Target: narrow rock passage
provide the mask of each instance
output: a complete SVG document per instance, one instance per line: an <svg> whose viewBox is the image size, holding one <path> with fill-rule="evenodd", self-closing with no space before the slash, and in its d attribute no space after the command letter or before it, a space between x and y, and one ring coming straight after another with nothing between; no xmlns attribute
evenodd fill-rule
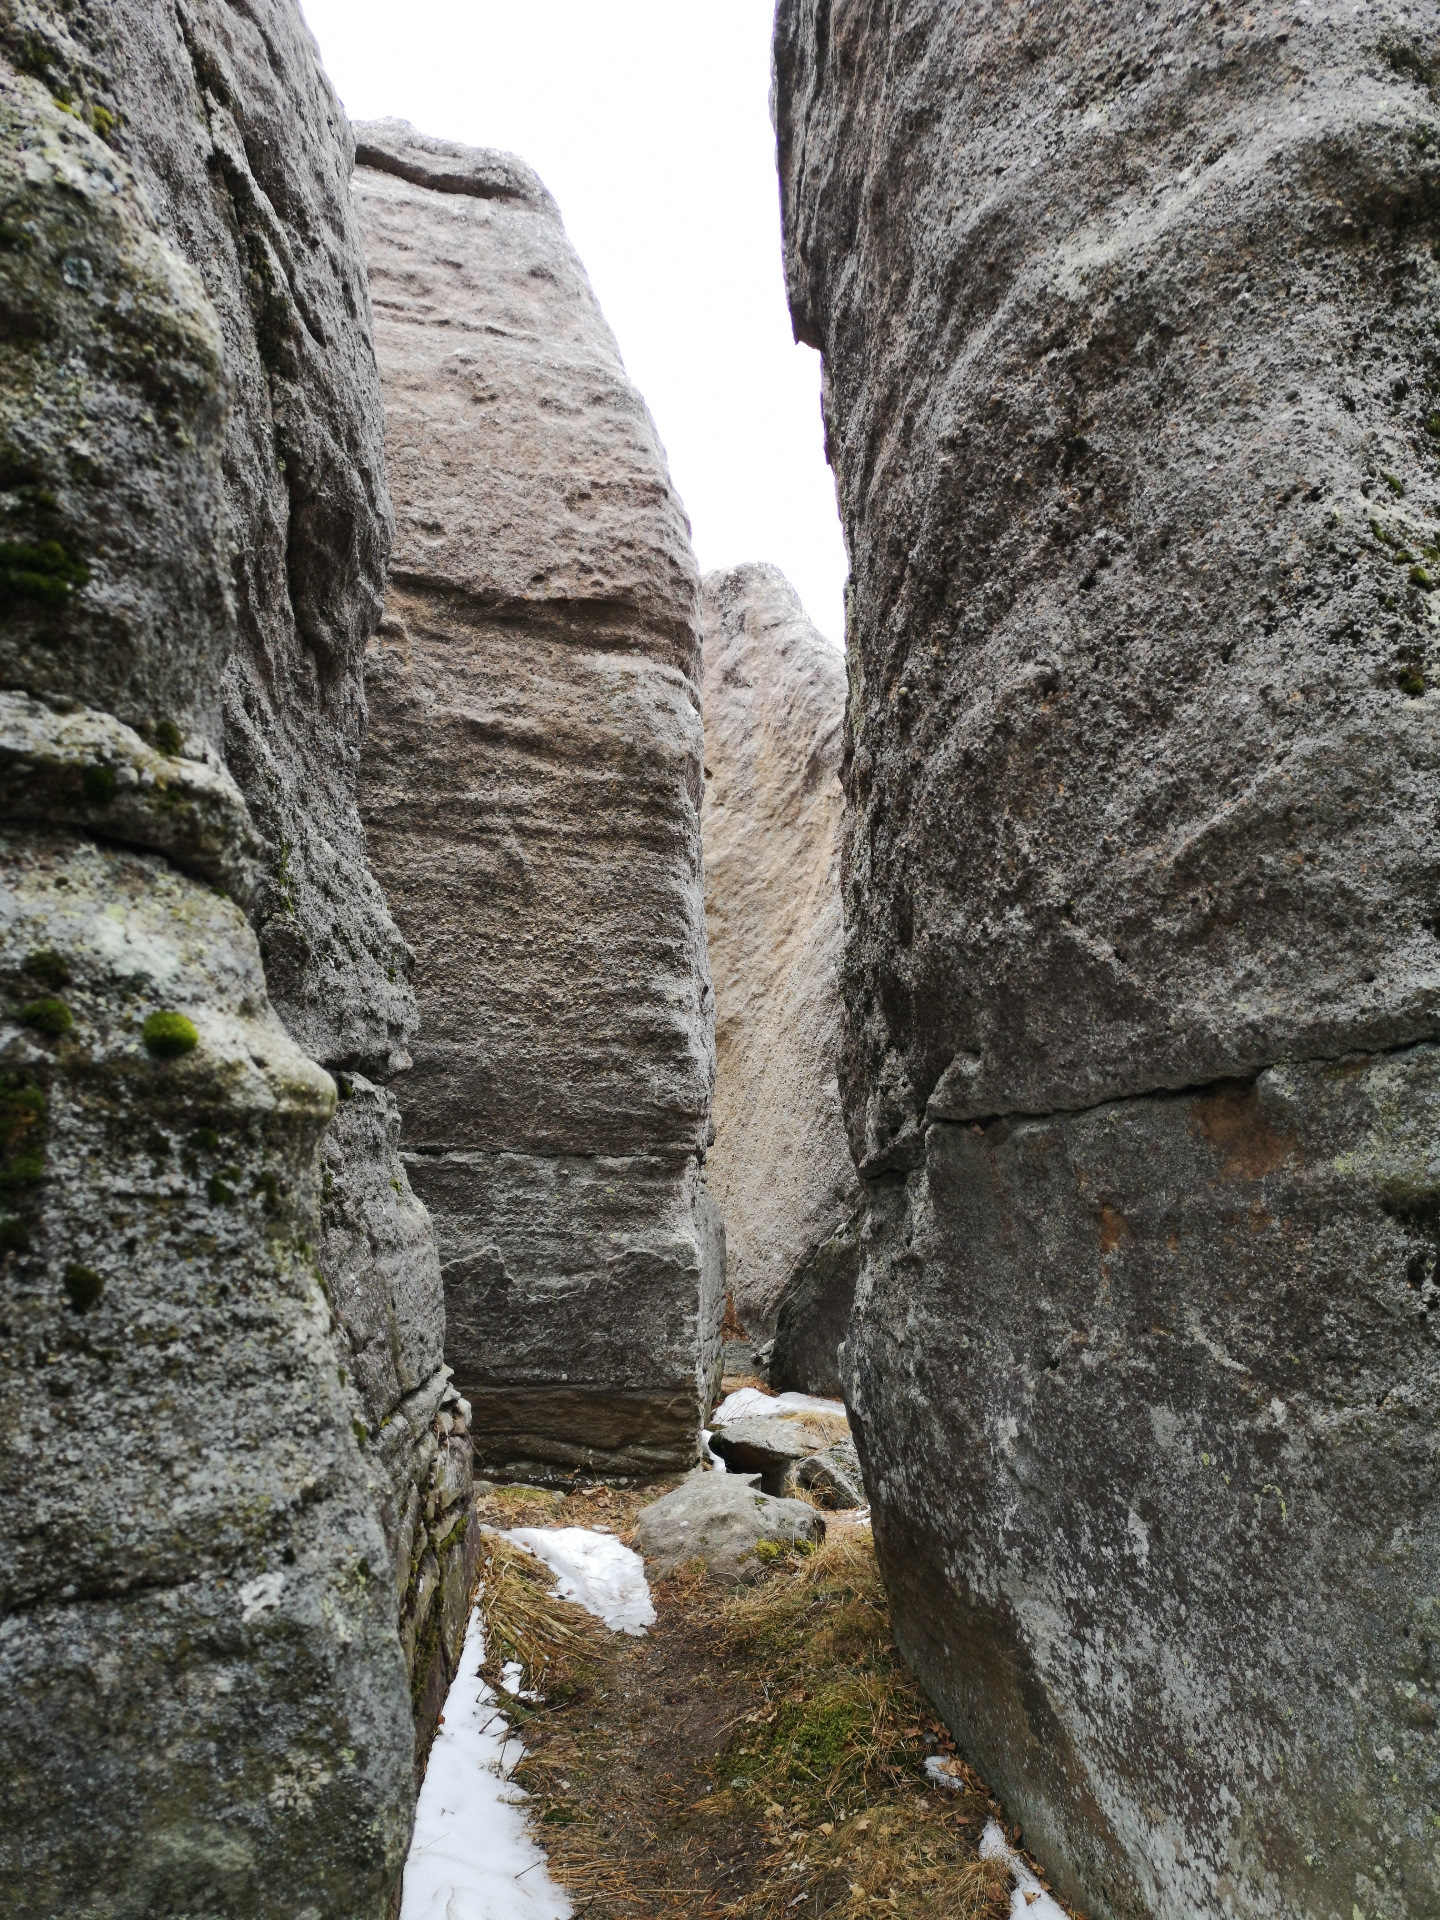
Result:
<svg viewBox="0 0 1440 1920"><path fill-rule="evenodd" d="M674 1486L635 1490L591 1486L565 1495L527 1487L481 1488L475 1505L484 1540L480 1597L422 1794L400 1920L564 1920L582 1914L621 1920L780 1920L780 1916L882 1912L938 1920L1055 1920L1064 1911L1010 1843L1020 1840L979 1778L962 1762L896 1653L864 1513L827 1511L825 1543L809 1550L759 1550L748 1587L719 1586L695 1559L649 1584L628 1544L643 1513ZM754 1394L778 1415L834 1411L824 1402ZM718 1427L752 1413L748 1395L716 1409Z"/></svg>

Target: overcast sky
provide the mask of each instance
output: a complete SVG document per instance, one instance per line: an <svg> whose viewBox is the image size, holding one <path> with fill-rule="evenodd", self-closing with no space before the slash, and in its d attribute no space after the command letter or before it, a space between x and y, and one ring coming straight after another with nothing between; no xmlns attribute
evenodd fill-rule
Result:
<svg viewBox="0 0 1440 1920"><path fill-rule="evenodd" d="M330 75L352 119L399 115L429 134L516 151L537 170L555 196L625 358L653 413L691 519L701 568L768 559L786 571L822 632L842 643L845 560L819 418L819 356L793 343L783 289L773 135L768 115L770 0L454 0L300 0Z"/></svg>

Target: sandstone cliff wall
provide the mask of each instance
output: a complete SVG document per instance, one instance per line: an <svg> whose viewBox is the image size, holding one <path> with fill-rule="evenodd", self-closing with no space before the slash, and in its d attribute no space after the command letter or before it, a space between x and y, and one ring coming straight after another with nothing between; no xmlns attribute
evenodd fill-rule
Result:
<svg viewBox="0 0 1440 1920"><path fill-rule="evenodd" d="M396 1160L393 1106L379 1082L403 1061L413 1013L404 949L367 867L353 792L363 718L362 649L378 615L391 529L364 268L348 195L350 136L291 0L156 9L117 0L82 10L13 4L0 9L0 332L0 773L7 821L0 875L4 1466L0 1646L0 1910L31 1912L376 1915L387 1912L408 1835L415 1744L399 1618L421 1707L443 1680L441 1613L452 1636L464 1586L465 1421L441 1364L443 1314L434 1239Z"/></svg>
<svg viewBox="0 0 1440 1920"><path fill-rule="evenodd" d="M544 1476L585 1468L644 1473L691 1463L717 1356L723 1261L702 1171L713 1073L713 1017L702 894L698 586L686 521L655 435L545 188L514 158L427 139L397 121L360 127L356 190L369 258L398 529L386 613L366 674L371 716L361 791L372 858L415 956L422 1029L403 1089L406 1169L437 1222L448 1311L447 1354L475 1411L478 1456L488 1470Z"/></svg>
<svg viewBox="0 0 1440 1920"><path fill-rule="evenodd" d="M948 6L781 0L776 31L776 109L790 295L798 335L824 349L826 422L853 565L846 782L845 1112L871 1201L847 1384L901 1644L1065 1891L1104 1916L1426 1914L1435 1911L1440 1526L1436 1503L1437 938L1436 693L1440 193L1435 9Z"/></svg>
<svg viewBox="0 0 1440 1920"><path fill-rule="evenodd" d="M837 1358L858 1270L858 1241L850 1226L860 1198L840 1108L840 756L846 693L844 658L811 624L791 586L775 567L750 565L708 575L704 583L705 858L707 927L716 1006L715 1142L706 1172L726 1222L727 1281L740 1319L754 1336L779 1335L771 1370L776 1385L838 1393Z"/></svg>

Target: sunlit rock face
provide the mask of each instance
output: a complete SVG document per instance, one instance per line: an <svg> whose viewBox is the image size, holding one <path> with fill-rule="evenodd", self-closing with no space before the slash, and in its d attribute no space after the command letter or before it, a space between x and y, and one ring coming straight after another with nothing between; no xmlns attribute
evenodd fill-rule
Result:
<svg viewBox="0 0 1440 1920"><path fill-rule="evenodd" d="M1440 304L1435 15L1391 5L1242 9L780 4L776 30L776 109L789 291L797 333L824 351L827 429L852 564L845 786L844 1112L870 1203L846 1381L901 1643L1062 1888L1095 1915L1429 1914L1438 1905L1436 1293L1437 772L1436 319Z"/></svg>
<svg viewBox="0 0 1440 1920"><path fill-rule="evenodd" d="M386 615L366 666L370 721L361 792L371 855L415 958L421 1026L402 1091L405 1167L438 1226L448 1314L447 1355L474 1410L478 1457L488 1471L544 1479L583 1470L645 1475L691 1464L717 1360L724 1247L703 1174L714 1066L700 851L702 756L698 582L686 523L654 431L544 186L514 157L428 140L400 121L359 126L356 194L369 260L397 532Z"/></svg>
<svg viewBox="0 0 1440 1920"><path fill-rule="evenodd" d="M725 1216L728 1280L737 1315L754 1337L778 1336L771 1371L775 1385L824 1393L839 1392L838 1361L858 1269L858 1236L850 1227L861 1198L840 1111L840 764L846 688L844 657L810 622L788 580L773 566L750 565L708 575L704 583L705 855L707 920L716 1000L715 1145L708 1162L709 1181Z"/></svg>
<svg viewBox="0 0 1440 1920"><path fill-rule="evenodd" d="M3 1262L0 1662L0 1875L34 1913L386 1916L410 1827L415 1742L404 1650L421 1703L445 1633L400 1631L415 1597L406 1512L449 1513L468 1465L463 1413L444 1373L438 1258L424 1213L405 1187L384 1080L401 1063L414 1017L405 950L367 866L355 798L365 640L378 618L391 529L364 265L349 195L351 138L296 9L282 0L167 11L110 1L84 10L30 5L0 19L0 506L0 792L0 1258Z"/></svg>

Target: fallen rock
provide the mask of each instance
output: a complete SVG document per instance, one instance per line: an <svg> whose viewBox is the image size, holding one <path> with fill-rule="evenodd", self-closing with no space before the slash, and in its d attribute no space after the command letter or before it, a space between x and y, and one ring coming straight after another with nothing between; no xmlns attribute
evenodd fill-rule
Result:
<svg viewBox="0 0 1440 1920"><path fill-rule="evenodd" d="M398 531L385 619L366 666L370 724L361 778L371 856L414 954L422 1026L401 1098L407 1176L435 1219L448 1304L447 1357L474 1412L477 1455L488 1475L554 1481L576 1471L644 1475L691 1466L720 1360L724 1236L701 1167L709 1131L714 1032L701 875L698 581L684 511L670 484L662 451L546 189L519 160L419 136L402 121L360 126L355 193L367 245Z"/></svg>
<svg viewBox="0 0 1440 1920"><path fill-rule="evenodd" d="M759 1474L763 1491L776 1495L792 1492L796 1463L848 1436L848 1426L843 1418L826 1419L820 1416L792 1415L779 1417L741 1418L713 1429L709 1446L735 1472Z"/></svg>
<svg viewBox="0 0 1440 1920"><path fill-rule="evenodd" d="M1440 1867L1416 1810L1433 1804L1440 1546L1440 1349L1435 1342L1440 859L1433 379L1440 156L1433 139L1434 17L1327 5L1245 18L1188 9L833 6L780 0L774 94L790 305L798 337L824 352L827 431L851 562L845 828L845 1116L870 1203L844 1375L899 1645L1069 1902L1104 1920L1196 1913L1429 1915L1440 1909Z"/></svg>
<svg viewBox="0 0 1440 1920"><path fill-rule="evenodd" d="M853 1441L847 1438L803 1459L794 1465L792 1476L794 1487L809 1493L828 1509L839 1511L863 1507L867 1501L858 1453Z"/></svg>
<svg viewBox="0 0 1440 1920"><path fill-rule="evenodd" d="M839 885L841 744L846 694L844 655L814 628L789 582L774 566L748 565L708 575L704 581L705 853L706 910L716 1009L715 1141L706 1172L727 1221L727 1280L739 1319L757 1340L773 1335L789 1304L789 1332L771 1360L771 1382L814 1392L838 1391L837 1360L858 1268L853 1239L834 1240L860 1200L839 1099L841 902Z"/></svg>
<svg viewBox="0 0 1440 1920"><path fill-rule="evenodd" d="M641 1510L633 1542L646 1561L650 1578L660 1578L693 1559L702 1559L711 1578L722 1584L742 1584L758 1578L764 1567L763 1546L788 1547L803 1543L817 1546L825 1539L825 1523L819 1512L801 1501L771 1498L757 1488L758 1476L741 1476L701 1468L687 1476L679 1487Z"/></svg>

